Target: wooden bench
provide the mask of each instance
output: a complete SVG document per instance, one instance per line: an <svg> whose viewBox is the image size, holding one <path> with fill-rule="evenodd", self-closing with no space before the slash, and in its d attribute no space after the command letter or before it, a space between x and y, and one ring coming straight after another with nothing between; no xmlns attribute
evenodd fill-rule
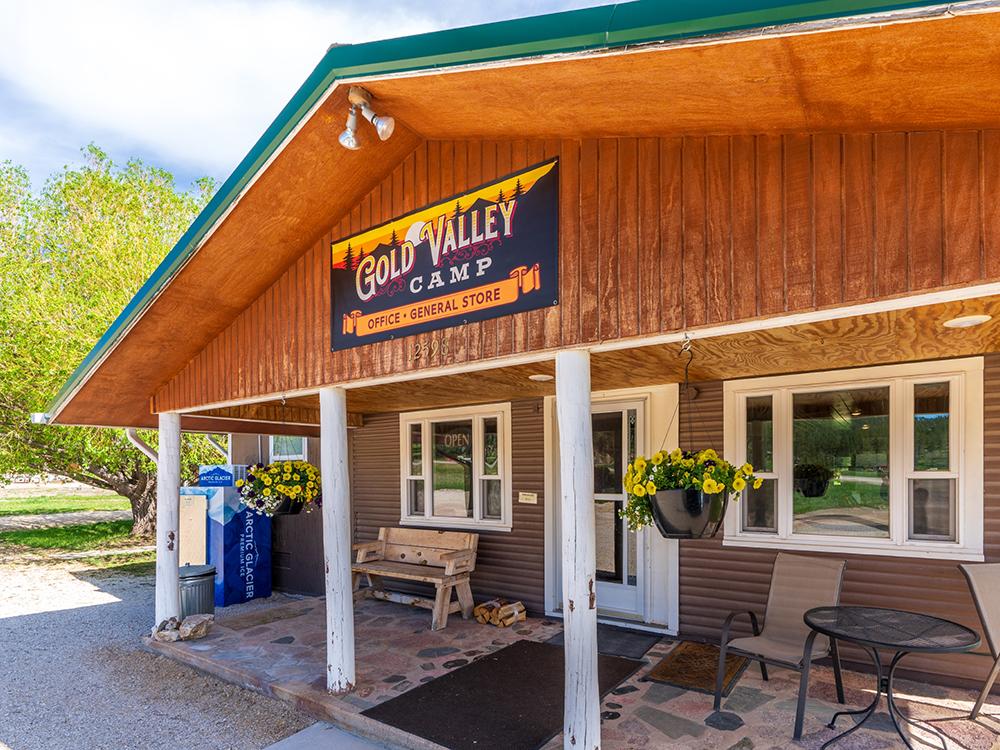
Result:
<svg viewBox="0 0 1000 750"><path fill-rule="evenodd" d="M352 545L357 557L352 567L354 595L386 600L398 601L432 609L432 630L444 629L450 612L461 611L464 619L471 618L474 605L470 584L470 574L474 570L479 534L466 532L452 532L406 528L380 528L378 541ZM430 583L435 586L436 594L433 600L417 597L394 598L383 589L383 578ZM367 575L369 587L362 592L360 585L362 575ZM457 595L457 602L450 601L453 589Z"/></svg>

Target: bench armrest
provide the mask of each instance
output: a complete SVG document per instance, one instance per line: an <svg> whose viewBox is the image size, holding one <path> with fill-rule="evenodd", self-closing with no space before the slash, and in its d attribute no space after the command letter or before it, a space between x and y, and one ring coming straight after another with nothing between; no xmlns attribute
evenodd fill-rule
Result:
<svg viewBox="0 0 1000 750"><path fill-rule="evenodd" d="M355 563L362 563L374 561L382 559L384 552L384 542L380 540L370 542L353 544L352 549L357 553Z"/></svg>
<svg viewBox="0 0 1000 750"><path fill-rule="evenodd" d="M440 557L441 561L446 563L445 572L446 575L453 575L464 572L470 572L474 570L476 554L474 550L457 550L455 551L443 553Z"/></svg>

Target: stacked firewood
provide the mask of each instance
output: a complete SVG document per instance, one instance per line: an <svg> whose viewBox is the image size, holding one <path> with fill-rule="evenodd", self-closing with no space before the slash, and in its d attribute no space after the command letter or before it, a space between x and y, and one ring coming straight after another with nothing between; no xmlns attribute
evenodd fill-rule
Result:
<svg viewBox="0 0 1000 750"><path fill-rule="evenodd" d="M520 601L514 602L508 602L502 599L494 599L481 604L474 608L473 613L477 621L482 624L489 624L500 627L508 627L518 622L522 622L526 620L525 606Z"/></svg>

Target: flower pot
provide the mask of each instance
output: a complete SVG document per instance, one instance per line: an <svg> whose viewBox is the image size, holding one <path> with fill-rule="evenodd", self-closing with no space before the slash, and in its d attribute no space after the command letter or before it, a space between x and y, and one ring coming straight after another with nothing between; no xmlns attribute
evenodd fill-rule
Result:
<svg viewBox="0 0 1000 750"><path fill-rule="evenodd" d="M651 498L652 513L655 525L663 537L675 539L693 539L714 537L721 526L728 504L728 494L722 493L707 495L699 490L688 489L684 490L659 490Z"/></svg>
<svg viewBox="0 0 1000 750"><path fill-rule="evenodd" d="M285 497L272 515L298 515L302 510L304 505L303 501L293 500L291 498Z"/></svg>
<svg viewBox="0 0 1000 750"><path fill-rule="evenodd" d="M805 497L812 498L824 496L828 488L830 480L819 478L802 478L794 480L795 488Z"/></svg>

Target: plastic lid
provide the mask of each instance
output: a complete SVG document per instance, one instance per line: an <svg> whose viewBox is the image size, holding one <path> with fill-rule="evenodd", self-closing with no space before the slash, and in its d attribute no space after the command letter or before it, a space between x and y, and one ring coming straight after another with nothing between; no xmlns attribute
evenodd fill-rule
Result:
<svg viewBox="0 0 1000 750"><path fill-rule="evenodd" d="M193 565L190 564L179 567L179 576L181 579L192 578L210 575L214 575L216 571L214 566L210 565Z"/></svg>

